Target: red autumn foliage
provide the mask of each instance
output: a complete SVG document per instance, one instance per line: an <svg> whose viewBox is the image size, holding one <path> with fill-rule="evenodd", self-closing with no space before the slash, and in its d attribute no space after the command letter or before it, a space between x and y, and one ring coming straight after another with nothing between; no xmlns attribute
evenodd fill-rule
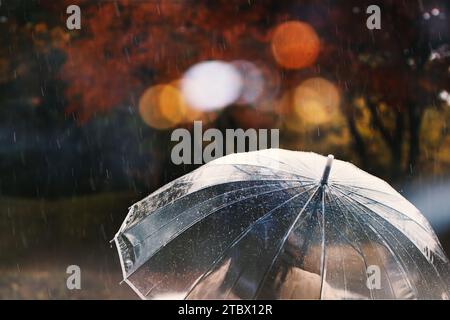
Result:
<svg viewBox="0 0 450 320"><path fill-rule="evenodd" d="M126 1L92 3L85 1L78 1L83 13L81 33L64 48L67 54L67 61L61 73L62 77L70 83L66 93L69 103L67 111L77 113L81 122L86 120L97 111L104 111L124 103L135 104L142 91L156 80L159 82L170 81L178 78L186 68L196 62L207 59L222 59L227 60L239 58L258 59L264 58L269 27L261 29L261 22L264 18L263 7L251 7L247 4L237 6L231 1L220 1L195 5L189 1L150 1L146 2ZM239 9L239 19L235 18Z"/></svg>

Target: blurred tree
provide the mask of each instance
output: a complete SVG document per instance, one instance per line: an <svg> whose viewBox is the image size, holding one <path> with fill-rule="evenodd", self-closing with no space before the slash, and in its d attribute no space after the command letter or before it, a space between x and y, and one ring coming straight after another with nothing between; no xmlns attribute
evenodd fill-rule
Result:
<svg viewBox="0 0 450 320"><path fill-rule="evenodd" d="M266 33L263 27L271 12L261 12L262 6L256 7L246 2L220 1L196 3L189 1L154 1L138 2L125 0L93 3L89 1L74 1L82 7L83 20L81 31L66 47L67 61L61 73L64 79L72 83L67 91L69 102L68 112L74 112L82 122L98 111L105 111L125 102L136 106L140 94L156 80L160 82L176 80L186 68L195 62L207 59L217 59L235 56L237 58L262 59L265 46Z"/></svg>
<svg viewBox="0 0 450 320"><path fill-rule="evenodd" d="M309 22L321 38L321 52L315 66L300 70L285 70L279 66L280 87L278 100L290 101L288 92L303 80L316 75L337 83L342 93L342 114L329 125L300 128L308 134L294 135L291 130L282 133L282 145L298 144L300 136L302 148L323 152L336 152L361 163L364 168L395 178L406 172L415 173L419 164L426 164L441 149L437 146L448 143L445 116L440 119L440 134L427 137L423 130L430 128L429 121L446 112L445 102L438 99L439 93L448 88L449 48L449 6L445 1L405 2L386 0L381 4L382 30L367 30L365 10L371 1L354 1L319 3L310 0L298 1L216 1L212 2L174 1L119 1L95 2L83 0L58 2L43 0L39 1L18 1L13 5L0 7L11 20L0 25L4 35L0 40L0 85L2 104L10 107L0 110L9 123L40 114L34 121L40 121L42 130L55 130L59 127L74 126L72 116L81 124L110 109L123 110L137 107L139 97L150 85L177 80L191 64L207 59L245 59L271 65L275 63L269 46L273 29L283 21L296 20ZM260 117L257 110L243 107L224 113L216 122L216 127L271 125L271 114L266 111ZM82 27L80 31L65 30L65 7L70 4L79 4L82 9ZM153 148L165 150L170 148L168 132L160 132L148 128L139 133L139 139L152 141ZM169 151L158 157L162 163L168 162ZM21 112L10 112L13 105ZM442 155L433 160L446 161ZM92 127L104 127L98 121ZM47 106L33 109L34 105ZM28 122L22 121L23 126L29 126ZM347 148L350 140L353 149ZM435 110L434 115L426 110Z"/></svg>
<svg viewBox="0 0 450 320"><path fill-rule="evenodd" d="M426 1L426 7L422 1L406 2L388 0L381 3L382 23L381 30L368 31L365 26L365 20L369 16L364 12L371 1L352 1L341 3L330 10L330 22L323 31L325 48L320 64L322 68L333 74L342 84L347 101L343 107L356 150L365 166L372 160L374 155L378 155L377 159L383 159L384 151L390 155L389 175L396 177L406 172L414 173L420 160L428 160L422 154L420 136L422 121L426 109L441 104L438 100L439 92L449 87L448 69L450 65L448 55L448 43L450 39L448 14L449 10L448 1ZM447 46L447 54L436 54ZM370 148L373 143L379 144L376 148Z"/></svg>
<svg viewBox="0 0 450 320"><path fill-rule="evenodd" d="M77 113L82 122L99 110L106 110L126 101L136 105L136 95L155 80L166 81L177 79L189 65L200 60L220 58L229 60L239 58L272 62L268 47L271 31L281 21L293 19L309 21L322 37L322 54L313 73L327 75L338 82L344 94L343 110L354 147L364 167L373 167L377 171L388 165L390 175L395 177L415 169L421 157L420 130L425 109L434 104L439 91L448 86L448 58L433 56L448 40L448 5L443 1L433 1L424 6L421 1L407 3L387 0L381 4L382 30L367 30L366 20L369 15L364 12L371 1L349 1L330 4L319 4L308 1L297 1L277 3L269 1L255 2L222 1L198 3L194 6L190 1L153 1L145 2L119 1L92 4L85 1L78 1L83 9L83 31L66 46L68 59L61 75L72 84L68 87L69 111ZM291 80L307 75L308 71L284 71L282 86L288 87L297 82ZM440 16L432 9L440 9ZM430 19L423 15L429 12ZM390 160L385 163L387 153Z"/></svg>
<svg viewBox="0 0 450 320"><path fill-rule="evenodd" d="M19 0L0 4L0 91L0 195L43 196L60 196L76 193L87 193L120 189L134 190L140 188L152 189L161 183L154 176L154 171L159 171L158 165L159 161L148 161L154 157L151 152L155 139L147 139L145 149L141 140L141 132L143 125L136 123L137 115L126 106L119 106L107 117L96 117L92 113L90 123L80 126L73 115L66 112L67 101L64 92L66 86L59 73L66 59L65 50L72 33L65 29L65 24L61 22L65 16L53 13L55 9L61 9L61 3L55 7L54 2ZM117 144L118 139L124 143Z"/></svg>

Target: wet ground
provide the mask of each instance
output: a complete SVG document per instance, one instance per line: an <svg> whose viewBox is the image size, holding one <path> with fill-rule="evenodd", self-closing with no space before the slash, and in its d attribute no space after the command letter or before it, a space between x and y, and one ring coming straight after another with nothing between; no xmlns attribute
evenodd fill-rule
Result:
<svg viewBox="0 0 450 320"><path fill-rule="evenodd" d="M137 297L126 284L120 284L122 277L116 247L109 243L127 213L127 207L137 199L135 194L109 194L54 200L37 200L10 198L0 198L0 299L136 299ZM69 265L78 265L81 270L81 290L68 290L66 283L69 274L65 272Z"/></svg>
<svg viewBox="0 0 450 320"><path fill-rule="evenodd" d="M63 259L59 256L48 258L36 253L36 259L43 259L39 261L20 262L16 268L12 267L2 267L0 270L0 299L137 299L137 297L126 284L120 284L121 276L118 263L105 265L104 261L99 261L95 259L88 261L84 258L78 258L72 257ZM68 274L66 274L66 267L74 263L78 263L81 270L81 290L69 290L66 285Z"/></svg>

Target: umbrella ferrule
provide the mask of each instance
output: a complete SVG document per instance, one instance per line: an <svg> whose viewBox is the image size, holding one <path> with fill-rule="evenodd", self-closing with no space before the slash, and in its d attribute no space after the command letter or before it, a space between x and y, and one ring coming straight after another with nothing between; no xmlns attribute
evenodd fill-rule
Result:
<svg viewBox="0 0 450 320"><path fill-rule="evenodd" d="M328 155L327 161L326 164L321 180L321 184L322 186L328 183L328 180L331 169L332 163L334 159L334 156L332 155Z"/></svg>

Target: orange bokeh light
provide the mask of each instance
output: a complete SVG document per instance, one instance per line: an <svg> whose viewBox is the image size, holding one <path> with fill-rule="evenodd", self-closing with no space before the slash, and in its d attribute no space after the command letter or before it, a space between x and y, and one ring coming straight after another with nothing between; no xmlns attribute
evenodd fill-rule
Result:
<svg viewBox="0 0 450 320"><path fill-rule="evenodd" d="M307 67L315 63L320 50L320 40L314 29L307 23L296 21L288 21L276 27L272 39L271 46L273 55L277 63L281 66L287 69L299 69Z"/></svg>
<svg viewBox="0 0 450 320"><path fill-rule="evenodd" d="M180 91L175 87L171 85L164 85L159 97L159 108L161 113L163 117L175 125L183 121L186 113L186 106L183 98Z"/></svg>
<svg viewBox="0 0 450 320"><path fill-rule="evenodd" d="M177 91L177 89L169 85L158 85L151 87L144 92L139 101L139 112L144 122L148 125L156 129L167 129L176 125L177 121L181 120L184 115L183 111L181 95Z"/></svg>
<svg viewBox="0 0 450 320"><path fill-rule="evenodd" d="M153 128L162 130L169 129L181 124L191 124L196 120L200 120L206 123L213 121L217 118L217 112L203 112L195 109L187 105L179 88L179 82L178 80L168 84L161 84L150 87L143 93L139 101L139 112L141 117L146 124Z"/></svg>

